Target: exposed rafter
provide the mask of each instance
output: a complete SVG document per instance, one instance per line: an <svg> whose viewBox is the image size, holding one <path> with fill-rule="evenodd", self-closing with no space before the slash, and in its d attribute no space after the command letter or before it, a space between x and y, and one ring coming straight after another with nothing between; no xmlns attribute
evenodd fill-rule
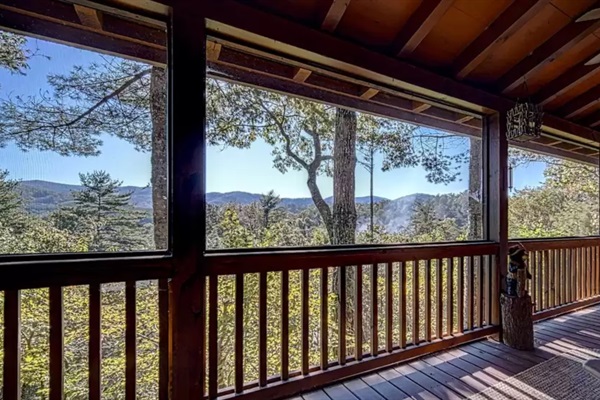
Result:
<svg viewBox="0 0 600 400"><path fill-rule="evenodd" d="M395 39L391 47L392 53L396 56L406 56L412 53L425 38L453 4L454 0L430 0L423 1L401 30Z"/></svg>
<svg viewBox="0 0 600 400"><path fill-rule="evenodd" d="M420 113L430 108L431 106L430 104L418 102L413 102L413 106L412 111L417 112L415 113Z"/></svg>
<svg viewBox="0 0 600 400"><path fill-rule="evenodd" d="M367 90L362 93L360 97L364 99L370 99L379 93L379 89L369 88Z"/></svg>
<svg viewBox="0 0 600 400"><path fill-rule="evenodd" d="M466 123L470 121L475 117L468 115L466 116L464 116L455 121L455 122L460 123Z"/></svg>
<svg viewBox="0 0 600 400"><path fill-rule="evenodd" d="M102 30L102 18L102 13L99 11L92 8L86 7L79 5L75 4L74 8L82 24L91 28L99 30Z"/></svg>
<svg viewBox="0 0 600 400"><path fill-rule="evenodd" d="M456 77L462 79L468 75L478 66L497 48L522 27L535 15L551 1L549 0L520 0L515 2L511 5L490 24L483 33L472 42L456 59L453 65L453 70Z"/></svg>
<svg viewBox="0 0 600 400"><path fill-rule="evenodd" d="M206 47L206 51L207 55L206 56L208 60L215 61L219 59L222 46L220 43L213 42L211 41L207 41Z"/></svg>
<svg viewBox="0 0 600 400"><path fill-rule="evenodd" d="M311 74L312 72L309 70L302 68L296 68L294 73L293 80L297 81L298 82L305 82Z"/></svg>
<svg viewBox="0 0 600 400"><path fill-rule="evenodd" d="M576 117L592 106L600 101L600 83L583 94L577 97L566 104L557 111L558 114L563 116L568 119Z"/></svg>
<svg viewBox="0 0 600 400"><path fill-rule="evenodd" d="M331 4L325 17L321 25L321 29L331 32L335 31L345 12L351 0L332 0Z"/></svg>
<svg viewBox="0 0 600 400"><path fill-rule="evenodd" d="M600 125L600 110L593 112L589 115L577 121L580 124L594 128Z"/></svg>
<svg viewBox="0 0 600 400"><path fill-rule="evenodd" d="M594 20L595 21L572 22L566 26L537 48L529 55L511 69L503 76L499 79L496 86L503 93L509 92L519 86L528 75L534 73L544 67L547 63L551 62L578 44L581 40L590 35L600 28L600 21ZM600 2L596 2L591 8L597 8Z"/></svg>
<svg viewBox="0 0 600 400"><path fill-rule="evenodd" d="M575 87L600 71L600 66L596 65L592 66L581 64L573 67L552 81L543 86L534 96L535 102L544 105L548 103L572 88Z"/></svg>

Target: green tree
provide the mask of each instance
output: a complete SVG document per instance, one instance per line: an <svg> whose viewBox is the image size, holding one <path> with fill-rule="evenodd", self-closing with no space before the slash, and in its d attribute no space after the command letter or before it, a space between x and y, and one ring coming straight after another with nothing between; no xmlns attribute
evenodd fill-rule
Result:
<svg viewBox="0 0 600 400"><path fill-rule="evenodd" d="M23 36L7 32L0 31L0 67L6 68L13 73L24 73L24 70L28 68L28 59L32 56L32 52L25 47L26 43L26 39Z"/></svg>
<svg viewBox="0 0 600 400"><path fill-rule="evenodd" d="M54 217L60 226L73 228L73 233L85 237L89 237L90 251L129 251L147 248L147 243L144 234L145 227L141 223L144 213L134 209L130 204L132 192L120 192L122 182L111 179L110 175L103 171L95 171L91 173L80 174L81 185L85 188L72 194L76 204L71 210L65 210ZM73 225L73 219L77 219L77 224Z"/></svg>
<svg viewBox="0 0 600 400"><path fill-rule="evenodd" d="M272 212L277 208L281 201L280 197L272 190L267 193L261 196L260 200L260 204L263 211L263 219L264 229L268 229L270 220L269 218Z"/></svg>

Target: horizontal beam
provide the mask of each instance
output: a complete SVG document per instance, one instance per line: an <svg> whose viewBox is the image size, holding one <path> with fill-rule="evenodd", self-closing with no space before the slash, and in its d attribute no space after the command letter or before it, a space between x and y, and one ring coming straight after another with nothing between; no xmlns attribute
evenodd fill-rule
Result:
<svg viewBox="0 0 600 400"><path fill-rule="evenodd" d="M363 112L395 119L443 131L469 136L477 136L481 130L467 126L425 115L419 114L376 101L375 99L367 100L361 98L326 90L322 88L299 83L293 80L257 74L256 71L250 71L235 66L218 63L209 63L210 70L208 74L211 77L236 83L240 83L285 94L289 94L311 100L340 106Z"/></svg>
<svg viewBox="0 0 600 400"><path fill-rule="evenodd" d="M482 63L491 54L501 45L507 41L512 35L527 23L544 7L549 3L549 0L520 0L514 2L488 26L484 32L479 36L458 56L453 64L454 75L459 79L463 79Z"/></svg>
<svg viewBox="0 0 600 400"><path fill-rule="evenodd" d="M148 45L120 37L116 35L110 36L104 33L89 29L82 25L67 24L56 21L51 21L12 11L5 8L0 0L0 27L6 30L25 35L75 46L86 50L97 51L159 66L165 66L167 58L166 47Z"/></svg>
<svg viewBox="0 0 600 400"><path fill-rule="evenodd" d="M12 261L0 261L0 290L36 288L40 287L82 285L96 283L124 282L130 280L150 280L173 277L174 270L169 256L138 256L98 257L102 254L75 254L64 255L43 255L3 256L1 260L12 259Z"/></svg>
<svg viewBox="0 0 600 400"><path fill-rule="evenodd" d="M503 113L514 105L514 101L471 85L448 78L427 70L320 31L257 9L233 0L208 0L204 3L206 16L209 20L209 28L267 50L302 58L356 76L360 76L398 86L418 94L475 110L496 110ZM587 140L600 141L600 133L594 130L560 118L545 112L544 125L551 129L575 135Z"/></svg>
<svg viewBox="0 0 600 400"><path fill-rule="evenodd" d="M267 250L259 251L243 251L235 253L211 253L206 256L206 274L228 275L241 271L249 273L304 269L337 266L345 266L361 264L375 264L379 263L434 259L454 257L484 255L495 255L498 250L498 244L483 242L485 243L456 243L428 245L385 245L368 247L338 248L328 248L279 251L274 253Z"/></svg>
<svg viewBox="0 0 600 400"><path fill-rule="evenodd" d="M598 166L599 162L597 157L588 156L583 154L554 147L547 145L545 145L530 141L526 142L514 142L510 141L511 146L535 152L546 155L568 160L575 160L590 165Z"/></svg>

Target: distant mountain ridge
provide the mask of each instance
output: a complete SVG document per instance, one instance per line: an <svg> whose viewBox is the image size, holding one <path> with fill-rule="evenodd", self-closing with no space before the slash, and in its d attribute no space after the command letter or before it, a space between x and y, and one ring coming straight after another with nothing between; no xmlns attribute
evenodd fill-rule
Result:
<svg viewBox="0 0 600 400"><path fill-rule="evenodd" d="M408 226L412 213L413 207L416 201L434 200L436 212L440 218L455 218L459 226L465 224L467 220L466 211L467 198L465 193L459 194L432 195L416 193L392 200L378 196L373 196L376 203L386 201L383 210L378 216L376 222L386 227L389 232L397 232ZM24 206L29 212L40 215L46 214L55 210L60 207L68 206L73 204L72 192L82 190L82 186L37 180L20 181L18 186L24 200ZM234 204L248 205L260 200L262 194L235 191L225 193L213 192L207 193L207 203L215 205ZM152 192L150 187L123 186L119 189L123 192L132 192L131 204L137 208L150 210L152 206ZM312 198L282 198L280 206L294 212L313 205ZM369 204L370 196L361 196L356 198L357 204ZM332 197L327 197L325 202L332 204ZM359 229L365 228L359 225Z"/></svg>

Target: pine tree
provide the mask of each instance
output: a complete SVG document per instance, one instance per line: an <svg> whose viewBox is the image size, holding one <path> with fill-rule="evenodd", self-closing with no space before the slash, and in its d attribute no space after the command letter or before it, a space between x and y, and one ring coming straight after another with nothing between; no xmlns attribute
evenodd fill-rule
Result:
<svg viewBox="0 0 600 400"><path fill-rule="evenodd" d="M130 204L132 192L120 192L121 181L111 179L110 175L104 171L95 171L91 173L80 174L81 185L85 188L72 194L76 204L72 209L63 210L55 216L61 228L74 230L81 235L88 236L90 241L90 251L127 251L147 249L149 245L147 236L148 230L140 221L146 216L144 212L134 209Z"/></svg>

